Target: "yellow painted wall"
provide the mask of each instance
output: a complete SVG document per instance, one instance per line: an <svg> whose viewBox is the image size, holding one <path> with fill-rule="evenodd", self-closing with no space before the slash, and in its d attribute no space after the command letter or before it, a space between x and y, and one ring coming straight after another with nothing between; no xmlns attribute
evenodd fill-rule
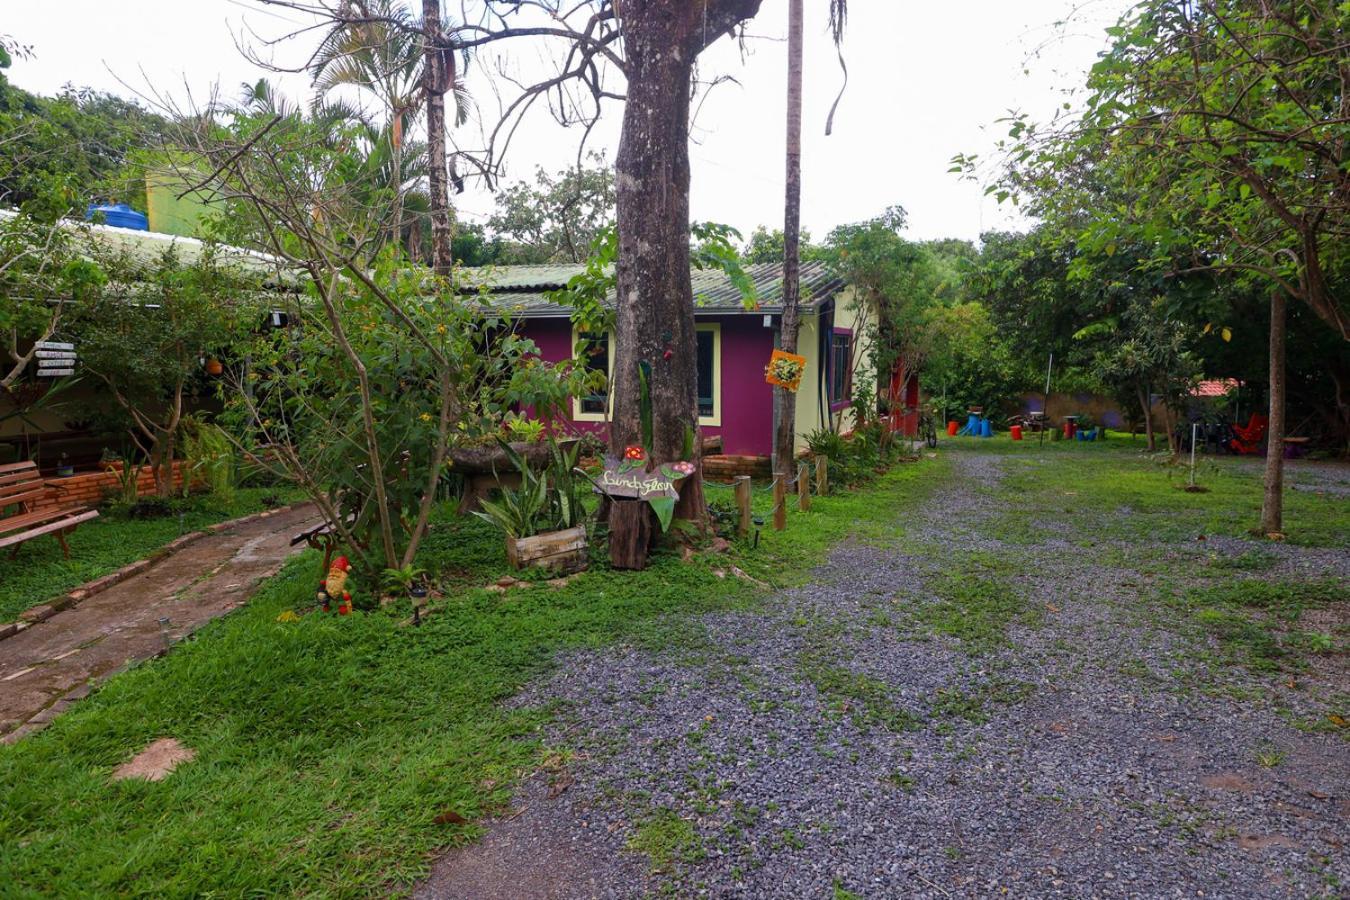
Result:
<svg viewBox="0 0 1350 900"><path fill-rule="evenodd" d="M799 326L798 341L798 352L807 359L803 375L796 396L795 425L796 434L795 443L798 451L806 446L805 435L822 427L818 394L823 373L819 357L819 330L820 316L814 313L802 316Z"/></svg>
<svg viewBox="0 0 1350 900"><path fill-rule="evenodd" d="M820 398L821 381L827 375L819 357L820 318L818 314L803 315L800 325L797 351L807 359L806 368L796 398L796 446L799 451L806 446L805 436L810 432L828 426L829 405ZM873 308L860 309L855 301L852 288L847 288L836 297L833 327L851 328L856 342L861 342L854 360L854 382L867 365L868 349L866 334L877 324L877 313ZM848 408L835 414L836 419L843 418L839 430L847 433L852 427L852 414Z"/></svg>

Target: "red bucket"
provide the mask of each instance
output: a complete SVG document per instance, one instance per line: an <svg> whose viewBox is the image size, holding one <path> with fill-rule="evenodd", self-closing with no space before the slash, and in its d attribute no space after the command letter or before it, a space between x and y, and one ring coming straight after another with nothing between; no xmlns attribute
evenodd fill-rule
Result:
<svg viewBox="0 0 1350 900"><path fill-rule="evenodd" d="M952 437L956 436L959 429L959 424L955 420L947 422L947 434Z"/></svg>
<svg viewBox="0 0 1350 900"><path fill-rule="evenodd" d="M1010 428L1010 433L1012 441L1022 441L1022 427L1019 425L1012 425Z"/></svg>

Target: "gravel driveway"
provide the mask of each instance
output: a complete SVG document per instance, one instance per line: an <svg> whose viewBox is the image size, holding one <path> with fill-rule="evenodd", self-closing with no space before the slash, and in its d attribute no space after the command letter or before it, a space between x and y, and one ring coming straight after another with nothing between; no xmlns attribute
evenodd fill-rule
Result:
<svg viewBox="0 0 1350 900"><path fill-rule="evenodd" d="M1129 554L1092 553L1057 539L1032 547L1003 545L985 528L1005 458L962 451L953 488L897 521L893 543L840 545L806 586L766 597L758 609L670 621L670 639L659 650L629 646L569 654L551 676L515 700L522 705L561 705L547 744L569 750L525 783L514 815L494 823L484 841L444 856L418 894L429 897L1072 897L1344 897L1350 886L1350 746L1341 735L1305 728L1349 689L1344 671L1306 672L1286 687L1236 667L1216 674L1195 651L1197 639L1146 602L1157 565L1132 567ZM942 603L955 584L1002 619L998 634L951 636ZM1350 577L1348 554L1280 546L1275 571ZM1250 548L1236 538L1207 549L1234 556ZM1021 600L1007 603L1009 583Z"/></svg>

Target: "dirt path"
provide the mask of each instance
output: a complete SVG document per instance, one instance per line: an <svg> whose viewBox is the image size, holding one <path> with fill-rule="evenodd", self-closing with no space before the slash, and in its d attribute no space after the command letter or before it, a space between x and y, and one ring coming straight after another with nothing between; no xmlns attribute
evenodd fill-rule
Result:
<svg viewBox="0 0 1350 900"><path fill-rule="evenodd" d="M245 603L260 580L275 572L295 550L288 545L292 535L314 519L313 509L307 506L255 521L199 540L155 566L0 643L0 734L7 743L42 727L71 703L87 695L93 686L133 663L162 653L167 641L179 640L207 622Z"/></svg>
<svg viewBox="0 0 1350 900"><path fill-rule="evenodd" d="M1005 459L962 451L954 483L917 514L898 521L893 545L847 544L836 549L810 585L769 597L760 609L694 618L659 652L633 646L578 652L513 702L563 707L544 743L573 754L525 782L511 813L491 825L485 840L442 856L415 895L423 898L763 897L1334 897L1350 882L1350 757L1344 737L1298 726L1325 712L1346 683L1305 673L1288 682L1214 665L1202 642L1150 604L1161 558L1173 569L1195 568L1182 546L1148 543L1134 556L1106 542L1091 551L1055 537L1031 545L1003 543L995 520ZM1340 554L1283 547L1280 566L1314 564L1323 575L1350 577L1350 561ZM1209 550L1236 557L1252 548L1236 538Z"/></svg>

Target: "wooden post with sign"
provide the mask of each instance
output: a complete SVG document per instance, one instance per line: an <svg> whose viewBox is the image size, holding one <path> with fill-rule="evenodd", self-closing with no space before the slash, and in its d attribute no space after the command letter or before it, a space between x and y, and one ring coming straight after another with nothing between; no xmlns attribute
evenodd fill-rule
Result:
<svg viewBox="0 0 1350 900"><path fill-rule="evenodd" d="M775 476L773 484L773 523L775 530L781 531L785 529L787 524L786 501L786 482L784 476L780 474Z"/></svg>
<svg viewBox="0 0 1350 900"><path fill-rule="evenodd" d="M815 457L815 464L816 490L818 495L825 496L828 492L828 457L824 455L819 455Z"/></svg>
<svg viewBox="0 0 1350 900"><path fill-rule="evenodd" d="M634 455L622 459L606 457L605 466L598 479L593 479L595 490L609 499L610 550L611 564L617 569L642 569L646 567L648 554L657 536L657 524L663 532L669 524L678 498L678 484L696 470L692 463L681 461L659 465L645 460L640 448L629 448Z"/></svg>
<svg viewBox="0 0 1350 900"><path fill-rule="evenodd" d="M734 484L734 495L739 514L737 530L739 537L748 537L752 520L752 481L750 476L736 476Z"/></svg>
<svg viewBox="0 0 1350 900"><path fill-rule="evenodd" d="M805 462L799 462L797 472L797 489L799 509L802 511L808 511L811 505L809 467Z"/></svg>

